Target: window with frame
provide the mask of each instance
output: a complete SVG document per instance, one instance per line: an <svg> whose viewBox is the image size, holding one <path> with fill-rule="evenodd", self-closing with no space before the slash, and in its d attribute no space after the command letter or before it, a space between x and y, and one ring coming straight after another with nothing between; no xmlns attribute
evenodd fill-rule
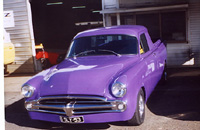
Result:
<svg viewBox="0 0 200 130"><path fill-rule="evenodd" d="M164 11L148 13L142 13L132 14L132 17L130 13L129 13L121 15L121 24L126 25L131 24L142 25L146 27L147 27L149 33L153 42L155 42L159 39L161 39L167 42L168 43L176 43L187 42L187 37L186 33L187 33L186 29L187 25L186 18L186 10L180 10L178 11ZM129 19L132 18L132 21Z"/></svg>
<svg viewBox="0 0 200 130"><path fill-rule="evenodd" d="M169 12L161 13L161 23L162 35L161 33L162 39L163 39L169 42L182 42L186 41L186 18L185 13L184 11L181 11L177 12Z"/></svg>
<svg viewBox="0 0 200 130"><path fill-rule="evenodd" d="M112 15L111 18L111 24L112 26L117 25L117 16L116 15Z"/></svg>
<svg viewBox="0 0 200 130"><path fill-rule="evenodd" d="M145 34L144 33L140 35L140 52L141 54L145 53L149 51L149 48Z"/></svg>
<svg viewBox="0 0 200 130"><path fill-rule="evenodd" d="M121 25L134 25L135 23L135 19L133 14L128 14L124 15L121 15L120 17Z"/></svg>
<svg viewBox="0 0 200 130"><path fill-rule="evenodd" d="M186 42L186 11L176 11L172 12L163 12L147 14L136 14L136 24L138 25L142 25L148 28L148 30L153 42L154 42L160 38L163 40L164 40L169 43L178 42Z"/></svg>
<svg viewBox="0 0 200 130"><path fill-rule="evenodd" d="M142 14L136 15L136 24L145 26L147 28L153 42L157 41L160 37L161 38L160 34L159 21L159 14L157 13L154 13L150 14Z"/></svg>

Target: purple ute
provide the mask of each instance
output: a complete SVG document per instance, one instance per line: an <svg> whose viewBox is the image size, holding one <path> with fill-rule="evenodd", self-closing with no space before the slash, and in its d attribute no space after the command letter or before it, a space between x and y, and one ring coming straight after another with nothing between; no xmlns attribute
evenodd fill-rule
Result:
<svg viewBox="0 0 200 130"><path fill-rule="evenodd" d="M166 50L165 45L159 40L153 44L146 28L142 26L125 26L117 26L93 29L78 33L74 38L72 42L68 53L65 60L59 64L39 73L33 77L22 86L22 93L25 98L25 107L28 111L31 118L33 119L53 122L70 123L95 123L121 121L125 121L131 125L139 125L143 123L145 114L145 103L156 85L160 79L165 80Z"/></svg>

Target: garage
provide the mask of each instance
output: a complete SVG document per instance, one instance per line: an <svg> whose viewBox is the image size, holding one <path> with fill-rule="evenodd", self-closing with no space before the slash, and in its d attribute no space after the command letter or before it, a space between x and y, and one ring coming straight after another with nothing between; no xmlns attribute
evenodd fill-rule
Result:
<svg viewBox="0 0 200 130"><path fill-rule="evenodd" d="M67 3L63 0L57 1L49 0L45 2L34 0L4 0L4 11L14 12L15 27L5 27L5 29L10 35L12 43L15 45L16 55L15 62L7 67L12 74L4 77L4 84L5 105L5 125L6 129L78 129L148 129L199 129L200 127L200 100L199 95L200 91L199 87L200 72L199 68L200 64L200 3L198 0L181 0L177 2L170 0L165 0L161 2L157 0L153 0L149 1L145 0L141 1L131 0L102 0L102 6L94 9L89 9L84 11L87 7L86 3ZM44 51L49 54L64 55L74 35L78 32L86 29L104 26L119 25L125 25L127 24L141 24L148 27L152 40L156 40L160 38L166 43L168 56L167 62L168 66L168 79L167 84L158 84L154 91L147 102L146 107L146 120L144 124L139 127L131 127L122 122L91 124L82 124L76 125L44 122L31 120L27 113L27 111L24 107L24 99L21 94L21 85L31 78L37 72L42 70L40 62L37 58L38 51L42 53ZM45 93L48 89L52 91L56 87L50 84L49 88L42 87ZM86 13L90 10L91 18L81 14L82 12ZM96 3L92 3L90 7L94 8ZM86 91L89 89L79 89L79 91ZM71 77L67 79L76 79L76 77ZM94 73L93 77L100 76ZM39 83L37 77L35 83ZM86 79L87 76L80 76ZM82 83L86 83L84 79ZM99 85L104 86L100 82ZM62 84L63 82L56 81ZM105 74L102 76L105 78ZM94 92L90 90L88 92Z"/></svg>
<svg viewBox="0 0 200 130"><path fill-rule="evenodd" d="M155 0L147 1L116 0L101 0L103 1L95 0L90 0L68 1L61 0L57 1L49 0L44 1L30 0L31 1L23 0L6 0L3 5L4 11L13 11L14 15L15 27L4 28L10 35L11 40L15 46L15 62L7 67L10 73L33 73L41 71L41 66L36 57L37 54L35 46L42 44L46 52L55 53L57 54L54 62L57 62L58 55L62 54L61 60L62 59L67 50L74 35L79 32L86 29L104 26L132 24L140 24L146 26L148 29L153 41L160 38L167 44L168 60L167 58L168 67L182 67L186 66L195 67L200 67L200 24L200 2L196 0L182 0L174 2L173 0L168 0L160 2Z"/></svg>
<svg viewBox="0 0 200 130"><path fill-rule="evenodd" d="M88 0L70 1L58 0L60 1L48 0L42 1L32 0L28 1L29 0L9 0L4 2L4 11L10 10L14 12L15 27L5 28L8 33L10 33L11 40L15 46L16 53L15 62L7 67L10 73L34 73L42 70L41 63L40 59L43 58L43 51L45 51L46 58L50 59L50 64L45 62L46 66L42 69L44 69L58 63L57 59L61 57L60 61L64 58L73 37L79 32L87 29L99 27L103 26L102 16L99 12L101 9L101 1L97 0ZM38 56L38 52L42 52L42 56ZM42 45L42 49L41 46L37 47L37 45Z"/></svg>
<svg viewBox="0 0 200 130"><path fill-rule="evenodd" d="M103 0L103 7L101 12L104 17L104 21L106 26L131 24L132 25L143 25L147 27L154 43L157 39L161 38L161 40L167 44L167 48L168 56L167 63L169 67L200 66L200 23L200 2L196 0L184 0L176 1L170 0L162 1L152 0L148 1L146 0L142 1L130 0L113 0L109 1Z"/></svg>

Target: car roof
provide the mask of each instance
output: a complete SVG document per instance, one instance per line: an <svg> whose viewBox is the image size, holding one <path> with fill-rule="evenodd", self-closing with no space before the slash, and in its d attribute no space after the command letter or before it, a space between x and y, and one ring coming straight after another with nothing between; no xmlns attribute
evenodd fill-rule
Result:
<svg viewBox="0 0 200 130"><path fill-rule="evenodd" d="M118 26L104 27L93 29L87 30L79 33L73 38L76 39L82 37L92 36L99 35L117 34L131 35L136 36L137 36L139 32L143 31L147 31L147 30L144 26L138 25L122 25Z"/></svg>

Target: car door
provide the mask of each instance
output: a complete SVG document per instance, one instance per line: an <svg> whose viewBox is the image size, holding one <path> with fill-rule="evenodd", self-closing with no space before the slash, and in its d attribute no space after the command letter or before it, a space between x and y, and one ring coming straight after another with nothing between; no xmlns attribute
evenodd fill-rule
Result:
<svg viewBox="0 0 200 130"><path fill-rule="evenodd" d="M145 33L141 33L140 36L140 56L143 61L142 61L145 65L146 66L142 69L146 70L142 72L144 72L142 79L143 77L143 83L146 90L147 92L148 90L147 94L149 94L152 92L157 82L156 78L157 78L155 74L156 70L156 55L152 49L150 49ZM148 96L150 95L146 95Z"/></svg>

